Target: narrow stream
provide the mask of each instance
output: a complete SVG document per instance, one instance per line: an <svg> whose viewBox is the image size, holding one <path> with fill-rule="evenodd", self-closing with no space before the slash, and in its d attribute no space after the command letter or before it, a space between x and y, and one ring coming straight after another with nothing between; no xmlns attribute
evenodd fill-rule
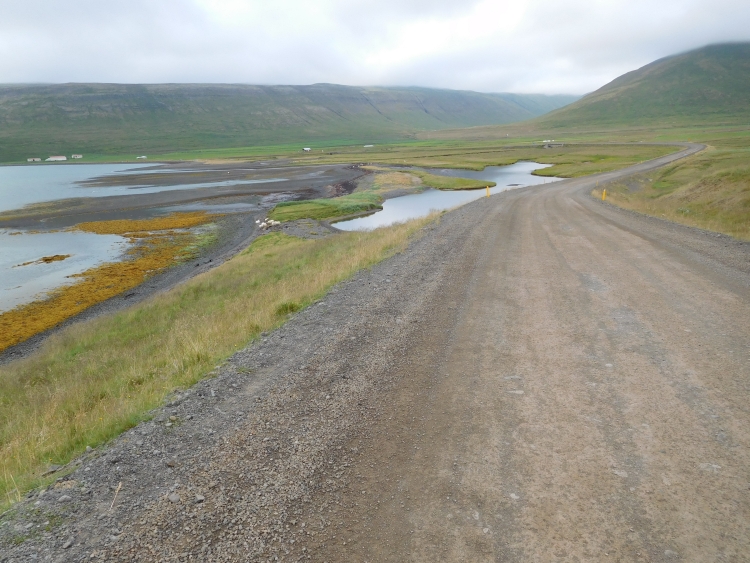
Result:
<svg viewBox="0 0 750 563"><path fill-rule="evenodd" d="M432 212L454 208L485 196L486 189L451 191L445 191L433 189L428 189L421 193L408 195L387 200L383 203L383 210L365 217L335 223L336 228L349 231L358 230L369 230L425 216ZM508 166L492 166L480 171L449 169L426 169L426 171L436 175L476 179L494 182L498 185L490 190L491 195L512 189L556 181L558 178L545 178L532 175L533 171L552 166L533 162L519 162Z"/></svg>

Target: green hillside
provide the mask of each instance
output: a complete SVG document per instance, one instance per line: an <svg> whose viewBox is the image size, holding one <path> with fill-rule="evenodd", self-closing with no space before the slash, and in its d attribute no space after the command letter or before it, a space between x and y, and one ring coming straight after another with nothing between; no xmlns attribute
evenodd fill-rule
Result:
<svg viewBox="0 0 750 563"><path fill-rule="evenodd" d="M326 84L303 86L204 85L196 84L124 85L116 84L64 84L60 85L0 85L0 161L16 161L35 156L78 153L114 154L135 153L151 154L187 150L323 141L375 142L411 138L416 132L479 125L511 123L535 117L574 101L574 96L554 96L482 93L421 88L394 88L354 87Z"/></svg>
<svg viewBox="0 0 750 563"><path fill-rule="evenodd" d="M750 43L734 43L709 46L659 60L622 76L567 107L555 111L535 122L540 128L626 125L631 126L661 124L680 125L694 123L729 123L737 118L750 120Z"/></svg>

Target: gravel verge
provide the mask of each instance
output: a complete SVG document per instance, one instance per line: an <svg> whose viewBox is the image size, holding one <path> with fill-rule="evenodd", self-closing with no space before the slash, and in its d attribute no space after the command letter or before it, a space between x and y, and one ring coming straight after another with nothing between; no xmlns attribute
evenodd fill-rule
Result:
<svg viewBox="0 0 750 563"><path fill-rule="evenodd" d="M320 493L334 494L355 485L347 469L365 452L356 445L367 432L367 422L377 416L385 392L393 384L387 372L403 355L424 314L423 303L445 283L434 264L441 264L451 242L432 235L413 242L410 249L334 288L323 300L298 314L288 324L237 354L197 386L176 395L148 421L122 435L107 446L93 450L71 464L72 471L43 491L34 492L1 519L2 562L28 561L31 556L50 561L117 560L258 560L283 556L310 559L306 552L294 549L301 539L316 535L328 525L314 501ZM442 221L460 226L471 211L465 208L445 216Z"/></svg>

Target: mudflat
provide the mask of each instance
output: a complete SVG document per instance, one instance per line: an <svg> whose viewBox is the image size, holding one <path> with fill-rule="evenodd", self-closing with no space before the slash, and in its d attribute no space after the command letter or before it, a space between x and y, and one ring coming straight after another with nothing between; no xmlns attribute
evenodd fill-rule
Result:
<svg viewBox="0 0 750 563"><path fill-rule="evenodd" d="M52 560L163 561L682 561L745 560L750 549L749 442L750 244L613 208L588 195L596 184L671 161L671 156L623 171L497 194L446 214L404 252L338 286L325 299L215 370L216 376L175 397L156 417L74 463L75 470L41 493L34 493L1 520L2 561Z"/></svg>
<svg viewBox="0 0 750 563"><path fill-rule="evenodd" d="M94 177L81 184L81 197L35 204L19 209L0 213L0 228L18 228L48 230L72 226L82 221L128 219L148 217L189 204L216 205L249 204L256 207L255 211L266 211L279 201L343 195L356 187L353 182L364 173L355 165L289 166L286 160L273 165L253 162L203 163L165 163L142 169L135 173ZM132 194L100 197L87 197L85 189L123 187L132 189ZM165 191L150 193L139 192L139 186L163 187Z"/></svg>
<svg viewBox="0 0 750 563"><path fill-rule="evenodd" d="M261 162L192 163L165 163L142 169L136 174L109 175L92 178L84 184L88 187L133 186L133 194L99 197L84 197L46 202L0 213L0 229L25 229L46 231L73 227L81 222L152 218L176 211L193 210L226 214L217 218L216 242L202 249L194 259L176 265L148 278L137 287L95 305L49 329L0 352L0 364L26 357L51 335L74 323L120 310L217 266L248 246L261 233L256 224L279 201L343 195L355 190L356 181L366 173L355 165L289 166L287 161ZM166 191L140 194L137 185L175 187ZM215 184L209 187L190 188L190 184ZM326 233L330 227L318 225ZM284 229L294 231L293 224Z"/></svg>

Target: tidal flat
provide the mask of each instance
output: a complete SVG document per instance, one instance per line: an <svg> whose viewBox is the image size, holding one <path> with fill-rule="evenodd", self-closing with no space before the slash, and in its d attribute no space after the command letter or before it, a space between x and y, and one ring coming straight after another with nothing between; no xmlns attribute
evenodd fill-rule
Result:
<svg viewBox="0 0 750 563"><path fill-rule="evenodd" d="M355 188L351 181L365 173L353 166L335 165L299 167L269 166L262 162L213 164L184 163L140 166L124 165L61 165L1 167L0 177L10 180L1 187L6 207L0 214L0 240L4 250L0 265L3 281L0 287L0 358L15 359L17 350L9 350L118 295L124 306L195 274L203 266L218 264L238 249L248 245L255 233L255 220L281 201L342 195ZM51 256L65 256L64 260L44 260ZM134 291L148 281L148 287Z"/></svg>

